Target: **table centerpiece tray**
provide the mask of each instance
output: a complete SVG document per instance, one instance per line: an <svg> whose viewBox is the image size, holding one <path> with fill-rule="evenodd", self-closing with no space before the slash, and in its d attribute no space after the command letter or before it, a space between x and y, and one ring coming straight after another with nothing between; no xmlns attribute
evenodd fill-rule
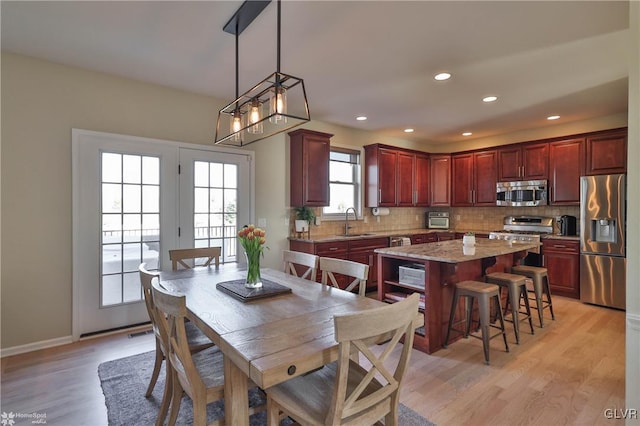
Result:
<svg viewBox="0 0 640 426"><path fill-rule="evenodd" d="M216 284L216 288L234 298L243 302L247 302L292 292L291 288L282 285L269 280L262 279L262 287L258 288L249 288L245 287L245 279L239 279L237 280L221 282Z"/></svg>

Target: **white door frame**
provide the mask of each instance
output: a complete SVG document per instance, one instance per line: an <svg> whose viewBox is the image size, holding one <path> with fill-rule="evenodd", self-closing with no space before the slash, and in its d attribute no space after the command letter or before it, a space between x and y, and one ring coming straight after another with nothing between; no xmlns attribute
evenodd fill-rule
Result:
<svg viewBox="0 0 640 426"><path fill-rule="evenodd" d="M81 292L82 273L83 256L97 250L96 242L85 235L87 224L82 222L82 211L83 207L80 203L80 192L82 188L80 168L93 166L85 164L87 153L92 150L96 153L95 161L97 165L100 150L99 146L101 142L113 144L120 151L129 151L140 155L140 144L145 144L152 150L166 153L175 164L166 164L165 167L174 167L175 174L167 189L175 192L176 196L174 208L167 208L162 212L161 219L164 226L176 224L166 228L170 231L162 234L160 268L166 269L171 268L166 247L178 247L178 235L177 231L179 216L178 188L179 184L178 165L180 148L225 153L241 154L250 157L249 177L249 198L250 220L254 219L255 181L254 159L255 153L251 151L224 147L190 144L182 142L163 140L109 133L77 129L72 129L72 262L72 336L74 341L79 340L82 333ZM142 301L141 306L145 313L145 321L148 320ZM98 194L90 195L98 201Z"/></svg>

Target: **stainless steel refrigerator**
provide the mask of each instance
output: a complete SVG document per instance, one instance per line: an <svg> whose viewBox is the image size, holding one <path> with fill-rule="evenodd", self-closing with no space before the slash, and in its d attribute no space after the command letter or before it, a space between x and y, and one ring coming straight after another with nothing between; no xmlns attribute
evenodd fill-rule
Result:
<svg viewBox="0 0 640 426"><path fill-rule="evenodd" d="M624 173L614 175L582 176L580 184L580 238L581 242L580 271L580 281L581 301L588 303L621 309L625 309L626 263L625 241L626 233L626 191Z"/></svg>

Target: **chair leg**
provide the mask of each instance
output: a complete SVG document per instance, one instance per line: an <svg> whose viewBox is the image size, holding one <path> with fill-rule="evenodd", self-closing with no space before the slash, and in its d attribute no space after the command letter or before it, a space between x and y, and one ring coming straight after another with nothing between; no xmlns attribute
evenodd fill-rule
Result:
<svg viewBox="0 0 640 426"><path fill-rule="evenodd" d="M207 424L206 400L204 395L200 395L200 398L196 398L192 401L193 403L193 426L206 426Z"/></svg>
<svg viewBox="0 0 640 426"><path fill-rule="evenodd" d="M524 298L525 308L527 313L528 319L530 326L531 333L533 336L534 332L533 324L530 305L527 290L525 285L524 285L520 287L520 291L519 292L521 297ZM520 303L517 304L520 305Z"/></svg>
<svg viewBox="0 0 640 426"><path fill-rule="evenodd" d="M397 389L396 392L391 398L391 406L390 411L385 417L385 426L396 426L399 424L398 417L399 397Z"/></svg>
<svg viewBox="0 0 640 426"><path fill-rule="evenodd" d="M171 366L169 362L165 364L166 368L165 371L166 381L161 404L156 422L156 426L162 426L166 418L168 412L172 397L173 387L173 372Z"/></svg>
<svg viewBox="0 0 640 426"><path fill-rule="evenodd" d="M470 333L473 311L473 307L475 299L476 298L472 297L464 296L466 308L465 320L465 332L464 337L467 339Z"/></svg>
<svg viewBox="0 0 640 426"><path fill-rule="evenodd" d="M520 290L519 286L514 289L512 285L512 287L508 289L508 301L507 303L511 305L512 321L517 344L520 344L519 337L519 310Z"/></svg>
<svg viewBox="0 0 640 426"><path fill-rule="evenodd" d="M543 292L543 283L536 279L533 279L534 285L533 284L537 311L538 314L540 327L543 328L544 326L543 313L544 307L542 298Z"/></svg>
<svg viewBox="0 0 640 426"><path fill-rule="evenodd" d="M145 395L147 398L151 396L159 375L163 360L164 360L164 355L160 345L156 337L156 347L155 351L156 355L155 360L154 367L150 381L147 389Z"/></svg>
<svg viewBox="0 0 640 426"><path fill-rule="evenodd" d="M456 288L453 295L450 313L448 326L446 335L445 340L443 346L445 348L447 348L450 335L450 331L455 318L455 316L458 298L458 292Z"/></svg>
<svg viewBox="0 0 640 426"><path fill-rule="evenodd" d="M481 332L485 360L485 364L489 365L489 354L490 326L489 299L485 293L484 295L480 296L483 299L478 301L479 309L479 316Z"/></svg>
<svg viewBox="0 0 640 426"><path fill-rule="evenodd" d="M280 412L278 404L274 402L272 398L267 393L267 426L278 426L280 423Z"/></svg>
<svg viewBox="0 0 640 426"><path fill-rule="evenodd" d="M183 389L177 376L175 370L172 369L172 379L173 385L171 402L170 409L170 414L168 424L168 426L174 426L176 422L180 407L183 394Z"/></svg>
<svg viewBox="0 0 640 426"><path fill-rule="evenodd" d="M555 320L555 316L553 311L553 307L551 299L551 295L550 286L548 278L548 276L544 276L544 281L545 291L547 296L547 300L552 318L552 320Z"/></svg>
<svg viewBox="0 0 640 426"><path fill-rule="evenodd" d="M496 300L496 304L498 313L498 318L500 322L506 352L509 352L509 349L507 341L506 331L504 317L502 310L501 303L501 299L499 293L496 297L495 295Z"/></svg>

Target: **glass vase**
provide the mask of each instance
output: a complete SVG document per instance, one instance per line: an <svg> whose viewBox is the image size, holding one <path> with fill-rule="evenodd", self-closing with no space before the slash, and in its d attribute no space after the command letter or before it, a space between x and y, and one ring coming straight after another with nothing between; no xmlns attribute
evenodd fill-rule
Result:
<svg viewBox="0 0 640 426"><path fill-rule="evenodd" d="M245 255L247 263L247 275L245 285L245 287L250 288L261 288L262 284L260 272L260 262L261 252L257 250L254 252L246 252L245 250Z"/></svg>

